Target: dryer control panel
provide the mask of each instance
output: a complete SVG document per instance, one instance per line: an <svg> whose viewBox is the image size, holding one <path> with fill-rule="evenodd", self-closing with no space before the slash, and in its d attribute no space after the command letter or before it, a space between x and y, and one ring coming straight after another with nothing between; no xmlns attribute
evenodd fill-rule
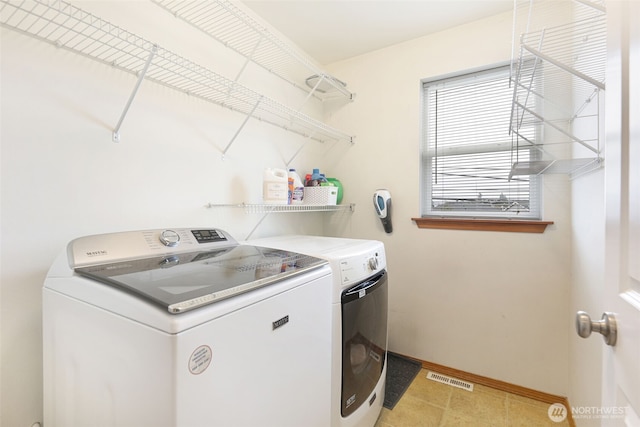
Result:
<svg viewBox="0 0 640 427"><path fill-rule="evenodd" d="M110 263L130 259L137 259L166 254L172 254L197 250L230 247L238 245L237 241L222 229L204 229L174 228L172 229L158 229L104 234L81 237L70 242L67 248L67 252L69 264L71 268Z"/></svg>
<svg viewBox="0 0 640 427"><path fill-rule="evenodd" d="M342 286L346 286L363 280L386 268L386 263L383 250L374 249L368 252L358 254L353 256L345 257L340 260L340 273Z"/></svg>

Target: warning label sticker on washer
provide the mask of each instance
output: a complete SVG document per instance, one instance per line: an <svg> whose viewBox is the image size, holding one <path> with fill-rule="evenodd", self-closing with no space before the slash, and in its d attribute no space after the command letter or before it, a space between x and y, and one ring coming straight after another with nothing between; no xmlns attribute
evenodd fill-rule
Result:
<svg viewBox="0 0 640 427"><path fill-rule="evenodd" d="M202 345L195 349L191 356L189 360L189 370L192 374L196 375L200 374L206 370L211 362L212 358L212 351L210 347L206 345Z"/></svg>

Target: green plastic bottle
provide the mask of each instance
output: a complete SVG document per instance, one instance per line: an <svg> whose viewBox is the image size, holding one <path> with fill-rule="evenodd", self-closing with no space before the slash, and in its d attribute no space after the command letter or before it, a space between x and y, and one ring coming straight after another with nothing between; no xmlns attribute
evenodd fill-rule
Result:
<svg viewBox="0 0 640 427"><path fill-rule="evenodd" d="M329 183L336 187L337 187L338 191L337 196L337 204L340 204L343 198L343 186L341 182L336 178L326 178Z"/></svg>

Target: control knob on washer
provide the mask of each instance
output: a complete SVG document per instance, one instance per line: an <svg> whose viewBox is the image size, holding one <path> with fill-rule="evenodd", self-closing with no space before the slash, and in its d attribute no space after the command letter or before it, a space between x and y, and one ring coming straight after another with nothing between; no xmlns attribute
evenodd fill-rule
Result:
<svg viewBox="0 0 640 427"><path fill-rule="evenodd" d="M378 259L374 257L370 257L368 261L369 267L372 270L376 270L378 267Z"/></svg>
<svg viewBox="0 0 640 427"><path fill-rule="evenodd" d="M169 247L173 247L178 245L180 241L180 237L178 233L172 230L165 230L161 232L159 239L162 244Z"/></svg>

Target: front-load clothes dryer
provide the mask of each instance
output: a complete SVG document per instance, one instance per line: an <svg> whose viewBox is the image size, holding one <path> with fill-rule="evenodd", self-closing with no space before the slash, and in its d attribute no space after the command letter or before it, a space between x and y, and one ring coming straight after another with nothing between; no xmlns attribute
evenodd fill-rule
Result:
<svg viewBox="0 0 640 427"><path fill-rule="evenodd" d="M240 244L220 229L178 229L129 232L84 237L72 241L51 267L43 287L44 422L47 427L84 427L89 426L134 427L271 426L275 427L330 426L331 367L331 270L326 260L282 250Z"/></svg>
<svg viewBox="0 0 640 427"><path fill-rule="evenodd" d="M333 270L332 309L332 376L331 427L373 427L380 413L384 400L386 369L388 294L388 279L384 246L380 241L296 235L250 240L252 244L302 253L327 260Z"/></svg>

